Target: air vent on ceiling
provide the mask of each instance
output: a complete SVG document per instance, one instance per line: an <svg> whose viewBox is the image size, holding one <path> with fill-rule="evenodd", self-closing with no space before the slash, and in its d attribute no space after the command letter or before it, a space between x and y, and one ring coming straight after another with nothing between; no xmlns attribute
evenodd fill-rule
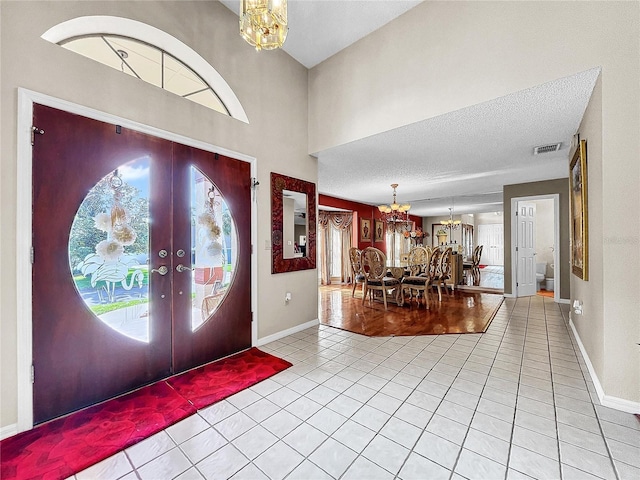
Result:
<svg viewBox="0 0 640 480"><path fill-rule="evenodd" d="M536 155L546 153L555 152L559 150L562 144L563 143L559 143L555 144L545 145L534 147L534 155Z"/></svg>

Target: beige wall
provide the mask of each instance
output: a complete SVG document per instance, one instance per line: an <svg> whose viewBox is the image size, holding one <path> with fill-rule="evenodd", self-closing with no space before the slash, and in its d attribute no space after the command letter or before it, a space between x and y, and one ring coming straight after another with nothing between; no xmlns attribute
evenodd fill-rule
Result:
<svg viewBox="0 0 640 480"><path fill-rule="evenodd" d="M484 224L503 224L503 214L500 210L500 215L496 215L495 212L487 213L481 213L475 214L475 222L476 226Z"/></svg>
<svg viewBox="0 0 640 480"><path fill-rule="evenodd" d="M640 295L640 289L637 281L631 281L627 288L617 291L612 281L618 275L625 277L627 272L637 271L639 244L638 234L627 228L611 228L616 220L608 208L610 204L609 191L615 192L618 184L623 190L630 182L635 184L636 197L629 195L620 201L618 211L626 213L627 222L637 225L638 215L628 215L637 197L638 180L633 178L638 169L637 163L625 169L632 177L616 180L609 166L610 155L605 142L605 111L604 86L607 79L604 73L596 88L579 129L580 137L587 141L589 258L589 280L585 281L571 275L571 298L583 302L583 315L572 314L572 320L574 324L604 391L607 396L638 401L640 389L640 359L637 344L640 339L640 317L635 306Z"/></svg>
<svg viewBox="0 0 640 480"><path fill-rule="evenodd" d="M570 275L571 293L571 301L578 299L583 302L583 315L571 314L571 318L578 333L600 382L604 381L606 373L605 346L606 336L610 334L605 329L606 322L604 312L604 276L603 249L604 245L602 233L603 229L603 161L602 138L602 78L599 78L579 129L580 137L587 141L587 168L589 247L589 281L584 281L572 274ZM628 330L620 333L625 337L630 333ZM618 356L611 352L612 358Z"/></svg>
<svg viewBox="0 0 640 480"><path fill-rule="evenodd" d="M640 296L640 277L636 274L640 261L640 215L634 214L640 206L640 145L637 138L640 126L640 3L607 1L559 2L546 1L498 2L429 2L421 4L381 29L312 69L309 78L309 152L316 152L364 137L462 108L596 67L602 68L601 101L602 186L600 199L593 193L590 201L600 203L607 224L590 225L591 240L602 242L601 280L590 279L584 287L584 296L597 295L597 282L602 281L603 317L607 319L602 354L607 364L601 380L606 394L633 402L640 402L640 365L638 348L632 344L640 342L637 300ZM566 272L569 260L566 235L560 256L562 271ZM510 254L505 253L505 287L510 288ZM562 298L569 298L569 281L566 273L562 273ZM513 186L504 199L526 195ZM505 232L510 232L510 213L505 202ZM561 214L567 230L568 202L563 202ZM597 310L584 315L600 315Z"/></svg>
<svg viewBox="0 0 640 480"><path fill-rule="evenodd" d="M217 2L187 1L24 2L2 1L0 5L1 57L1 146L0 152L2 221L0 255L2 273L0 291L2 309L0 370L1 374L0 427L12 426L17 420L16 324L16 296L21 286L16 284L16 182L17 88L22 87L242 153L257 158L257 214L258 336L262 337L317 319L317 272L313 270L271 275L270 250L265 250L265 242L270 240L271 229L269 173L273 171L313 182L317 182L317 163L307 153L307 84L308 71L282 51L257 52L239 37L237 16ZM42 40L39 36L52 26L78 16L98 14L120 16L146 23L169 33L195 50L220 73L237 95L249 118L249 125L214 112ZM292 292L293 300L286 306L283 297L286 291Z"/></svg>

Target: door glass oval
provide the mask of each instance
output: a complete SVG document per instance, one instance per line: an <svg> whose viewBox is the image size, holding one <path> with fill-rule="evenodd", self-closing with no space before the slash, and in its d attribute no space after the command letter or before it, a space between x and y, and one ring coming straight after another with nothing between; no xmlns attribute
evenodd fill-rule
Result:
<svg viewBox="0 0 640 480"><path fill-rule="evenodd" d="M102 178L86 195L74 218L69 237L68 253L69 265L76 289L88 308L98 319L125 336L147 343L149 342L149 184L149 158L143 157L122 165Z"/></svg>
<svg viewBox="0 0 640 480"><path fill-rule="evenodd" d="M221 193L209 178L196 167L191 166L191 223L192 227L191 242L191 261L192 277L191 284L192 308L191 327L194 332L211 317L221 304L234 278L237 260L238 244L236 227L228 207Z"/></svg>

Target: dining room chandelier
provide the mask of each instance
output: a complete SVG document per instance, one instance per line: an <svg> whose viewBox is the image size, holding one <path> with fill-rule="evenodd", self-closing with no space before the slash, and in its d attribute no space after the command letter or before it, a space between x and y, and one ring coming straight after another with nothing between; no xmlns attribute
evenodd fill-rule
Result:
<svg viewBox="0 0 640 480"><path fill-rule="evenodd" d="M460 220L453 220L453 209L451 206L449 209L449 219L445 220L443 220L440 222L444 227L449 229L450 230L456 230L460 228L461 222Z"/></svg>
<svg viewBox="0 0 640 480"><path fill-rule="evenodd" d="M387 223L388 227L396 231L403 230L411 230L411 224L408 212L412 206L409 203L399 204L396 199L397 195L396 190L399 184L391 184L393 191L393 202L389 205L384 204L377 206L381 215L381 219Z"/></svg>
<svg viewBox="0 0 640 480"><path fill-rule="evenodd" d="M263 50L270 50L283 47L288 32L287 17L287 0L241 0L239 17L240 33L243 38L258 51Z"/></svg>

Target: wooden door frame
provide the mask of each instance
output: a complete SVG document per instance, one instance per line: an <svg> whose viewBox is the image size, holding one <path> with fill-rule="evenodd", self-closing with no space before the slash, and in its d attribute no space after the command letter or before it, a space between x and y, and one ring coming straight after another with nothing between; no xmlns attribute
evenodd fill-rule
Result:
<svg viewBox="0 0 640 480"><path fill-rule="evenodd" d="M560 241L559 237L560 233L560 203L559 194L546 194L545 195L518 197L511 198L511 239L510 243L511 253L511 287L512 297L518 297L518 292L516 284L517 276L517 259L516 255L517 235L518 227L516 214L518 210L518 203L521 202L551 199L554 201L554 261L555 266L554 271L554 302L560 303L560 274L559 253Z"/></svg>
<svg viewBox="0 0 640 480"><path fill-rule="evenodd" d="M140 123L27 89L18 87L17 141L17 158L16 181L17 190L16 213L16 284L17 360L17 433L33 428L32 340L32 283L31 242L26 242L32 235L32 156L31 133L34 103L47 106L100 121L115 124L153 136L223 155L250 163L250 175L255 179L257 171L257 159L251 156ZM257 303L258 284L257 279L257 249L253 248L251 255L251 309L253 313L251 345L257 345L258 320ZM257 245L257 205L254 198L251 203L251 245Z"/></svg>

